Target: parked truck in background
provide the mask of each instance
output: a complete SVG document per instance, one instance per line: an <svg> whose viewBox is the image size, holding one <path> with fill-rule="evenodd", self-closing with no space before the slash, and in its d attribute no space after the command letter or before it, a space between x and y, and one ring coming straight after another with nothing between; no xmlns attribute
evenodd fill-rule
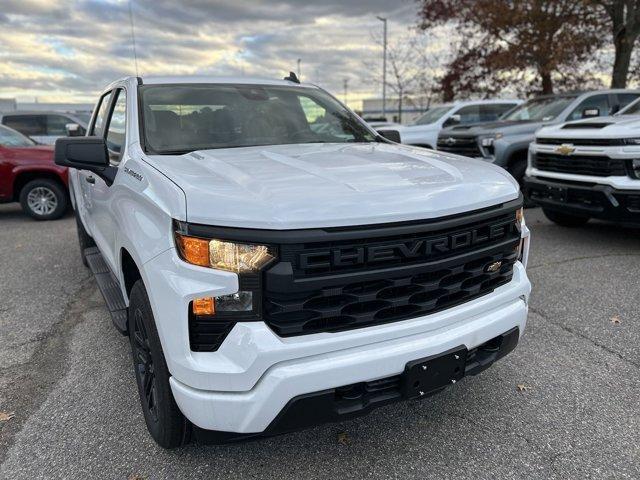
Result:
<svg viewBox="0 0 640 480"><path fill-rule="evenodd" d="M471 126L456 126L443 130L439 135L437 149L483 160L507 169L522 186L527 163L529 145L534 139L535 133L540 127L591 117L607 116L620 110L640 96L640 91L616 89L582 93L542 96L530 100L513 110L496 122Z"/></svg>
<svg viewBox="0 0 640 480"><path fill-rule="evenodd" d="M439 104L431 106L413 125L385 127L383 128L392 128L400 132L402 143L417 146L433 149L436 147L438 136L441 130L454 125L465 126L498 120L501 116L521 103L521 100L508 100L490 100L460 101L448 104Z"/></svg>
<svg viewBox="0 0 640 480"><path fill-rule="evenodd" d="M640 99L614 116L565 123L543 128L537 132L535 140L530 146L529 164L525 179L526 189L531 200L540 205L548 219L565 226L579 226L594 218L640 226Z"/></svg>
<svg viewBox="0 0 640 480"><path fill-rule="evenodd" d="M71 168L71 190L83 260L93 270L117 329L129 336L142 410L150 434L164 448L184 444L191 436L217 442L295 430L324 422L341 421L398 400L424 398L483 370L515 348L525 328L531 287L525 271L529 242L518 185L504 170L489 164L389 142L329 94L292 76L282 81L208 77L122 78L106 88L100 98L86 137L58 139L55 162Z"/></svg>
<svg viewBox="0 0 640 480"><path fill-rule="evenodd" d="M59 218L67 211L68 201L68 172L67 168L56 165L53 158L53 147L38 145L32 140L12 129L0 125L0 203L19 202L24 212L36 220L51 220Z"/></svg>

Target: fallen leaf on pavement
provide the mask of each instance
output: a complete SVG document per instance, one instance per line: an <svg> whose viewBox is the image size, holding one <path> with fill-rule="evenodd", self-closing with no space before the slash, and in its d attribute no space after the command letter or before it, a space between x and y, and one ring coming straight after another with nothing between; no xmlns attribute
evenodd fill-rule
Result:
<svg viewBox="0 0 640 480"><path fill-rule="evenodd" d="M517 387L518 391L523 392L525 392L530 390L533 388L530 386L528 386L524 384L518 384Z"/></svg>
<svg viewBox="0 0 640 480"><path fill-rule="evenodd" d="M612 324L616 324L616 325L621 323L621 319L620 319L619 315L614 315L610 320Z"/></svg>
<svg viewBox="0 0 640 480"><path fill-rule="evenodd" d="M339 432L337 436L337 440L339 444L343 445L347 445L350 443L350 439L349 435L345 432Z"/></svg>
<svg viewBox="0 0 640 480"><path fill-rule="evenodd" d="M0 411L0 422L2 422L10 420L15 416L15 412L8 412Z"/></svg>
<svg viewBox="0 0 640 480"><path fill-rule="evenodd" d="M128 480L146 480L145 477L142 476L137 474L133 474L128 477Z"/></svg>

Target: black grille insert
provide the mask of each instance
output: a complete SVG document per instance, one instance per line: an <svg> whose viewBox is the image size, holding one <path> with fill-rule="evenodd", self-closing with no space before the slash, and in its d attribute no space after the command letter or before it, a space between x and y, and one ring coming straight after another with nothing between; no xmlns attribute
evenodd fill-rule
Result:
<svg viewBox="0 0 640 480"><path fill-rule="evenodd" d="M466 137L456 136L442 136L438 138L437 149L443 151L469 157L483 157L482 153L479 148L477 138L473 136Z"/></svg>
<svg viewBox="0 0 640 480"><path fill-rule="evenodd" d="M472 215L467 223L452 228L438 229L424 233L417 224L415 232L398 236L315 243L280 245L280 262L267 271L264 278L263 319L279 336L289 336L346 330L401 320L431 313L480 297L511 281L520 235L515 223L515 210L492 216L484 215L482 220L474 220ZM376 256L371 260L372 250Z"/></svg>
<svg viewBox="0 0 640 480"><path fill-rule="evenodd" d="M545 171L604 177L609 176L626 176L626 172L624 160L618 159L613 159L603 156L570 155L566 156L546 153L537 153L533 155L532 161L533 167Z"/></svg>
<svg viewBox="0 0 640 480"><path fill-rule="evenodd" d="M539 144L555 145L570 144L576 146L611 146L624 145L624 140L620 139L610 139L604 138L600 139L596 138L573 139L553 138L536 138L536 143Z"/></svg>

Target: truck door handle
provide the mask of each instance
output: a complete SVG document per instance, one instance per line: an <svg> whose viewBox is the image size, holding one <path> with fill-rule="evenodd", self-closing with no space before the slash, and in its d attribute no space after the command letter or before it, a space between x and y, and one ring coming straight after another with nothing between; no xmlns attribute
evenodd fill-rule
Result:
<svg viewBox="0 0 640 480"><path fill-rule="evenodd" d="M93 184L91 185L95 184L95 180L96 181L94 176L89 176L85 177L85 179L88 183Z"/></svg>

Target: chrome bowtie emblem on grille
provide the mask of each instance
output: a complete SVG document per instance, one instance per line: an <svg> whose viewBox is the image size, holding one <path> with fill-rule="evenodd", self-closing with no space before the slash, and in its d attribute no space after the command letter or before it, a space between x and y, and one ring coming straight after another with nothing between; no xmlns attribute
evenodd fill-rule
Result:
<svg viewBox="0 0 640 480"><path fill-rule="evenodd" d="M563 155L569 155L575 151L575 147L571 144L562 144L556 148L555 152L560 154Z"/></svg>
<svg viewBox="0 0 640 480"><path fill-rule="evenodd" d="M456 143L456 139L452 137L448 137L445 141L448 145L454 144Z"/></svg>
<svg viewBox="0 0 640 480"><path fill-rule="evenodd" d="M491 263L485 267L485 272L489 273L493 273L498 271L501 267L502 265L502 261L498 261Z"/></svg>

